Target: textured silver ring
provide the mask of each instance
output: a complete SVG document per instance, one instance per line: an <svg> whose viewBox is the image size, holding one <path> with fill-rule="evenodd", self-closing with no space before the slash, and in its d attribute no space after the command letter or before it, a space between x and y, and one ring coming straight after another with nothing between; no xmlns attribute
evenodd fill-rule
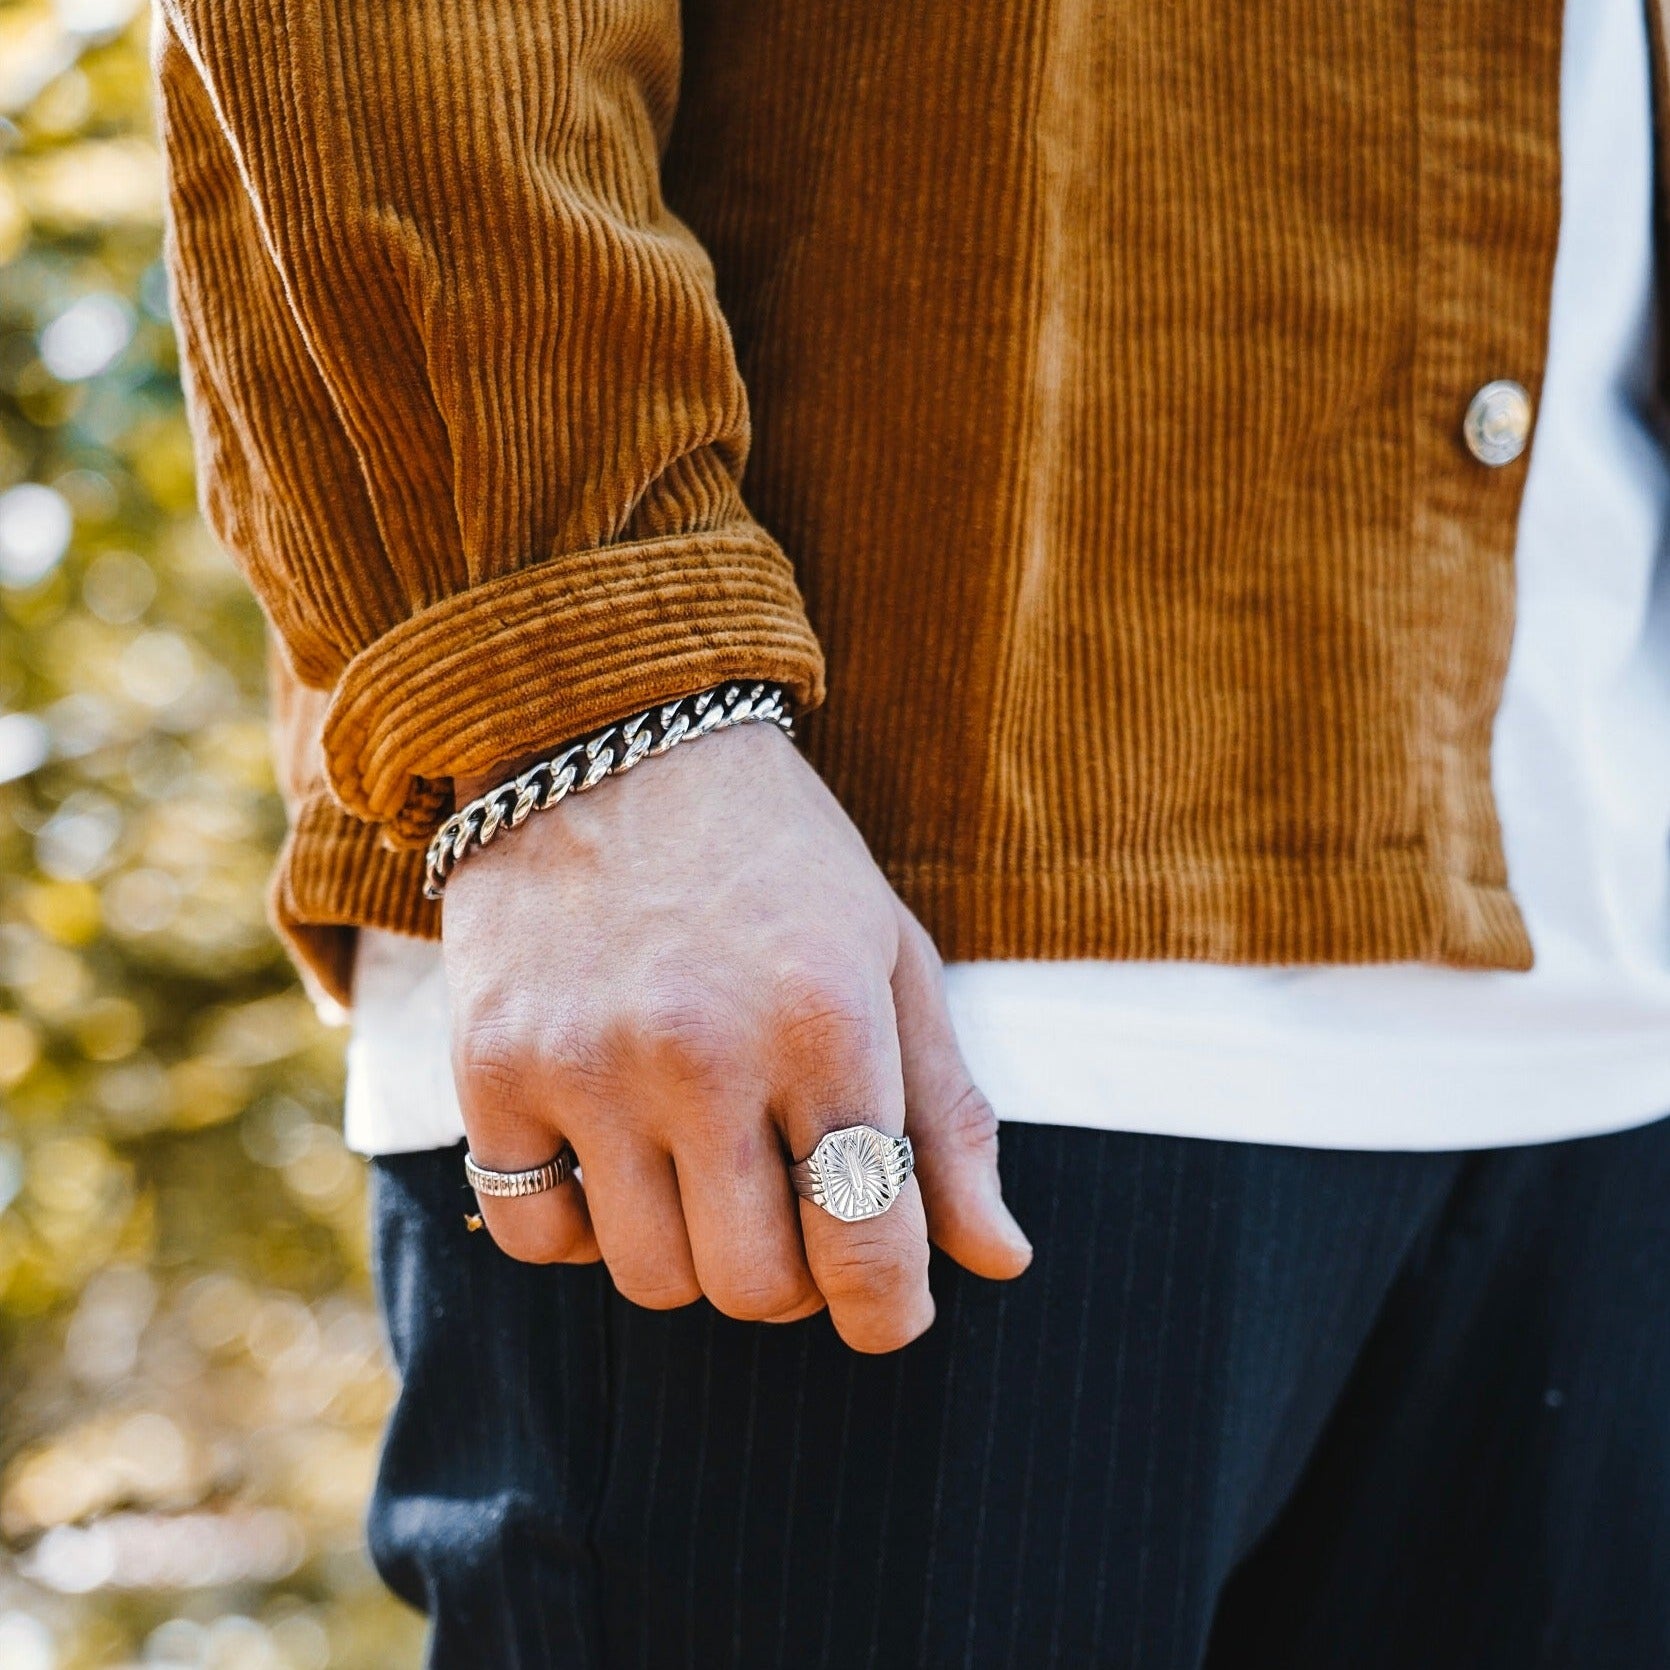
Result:
<svg viewBox="0 0 1670 1670"><path fill-rule="evenodd" d="M555 1157L539 1166L520 1171L502 1172L481 1167L467 1150L464 1163L467 1180L477 1195L501 1198L524 1197L558 1188L574 1174L576 1159L573 1149L565 1144Z"/></svg>
<svg viewBox="0 0 1670 1670"><path fill-rule="evenodd" d="M851 1222L879 1216L890 1208L914 1169L914 1156L909 1137L892 1135L867 1125L855 1125L826 1133L808 1157L789 1166L789 1174L795 1192L840 1221Z"/></svg>

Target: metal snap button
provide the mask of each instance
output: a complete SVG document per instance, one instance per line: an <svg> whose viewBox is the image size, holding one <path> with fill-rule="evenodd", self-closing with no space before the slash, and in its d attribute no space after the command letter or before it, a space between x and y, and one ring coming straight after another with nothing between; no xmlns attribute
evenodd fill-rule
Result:
<svg viewBox="0 0 1670 1670"><path fill-rule="evenodd" d="M1463 432L1467 448L1478 461L1490 467L1500 467L1518 458L1528 443L1532 425L1532 403L1527 390L1516 381L1503 379L1487 383L1473 395L1464 417Z"/></svg>

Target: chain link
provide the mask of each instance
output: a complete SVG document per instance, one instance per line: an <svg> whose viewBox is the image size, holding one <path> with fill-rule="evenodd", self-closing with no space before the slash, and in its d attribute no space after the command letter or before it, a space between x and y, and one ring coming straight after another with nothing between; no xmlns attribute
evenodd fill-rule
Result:
<svg viewBox="0 0 1670 1670"><path fill-rule="evenodd" d="M792 737L793 717L790 694L784 685L766 682L729 682L632 715L577 741L465 805L440 826L427 848L424 895L438 901L453 870L468 854L488 844L506 829L518 828L533 812L549 809L571 795L585 792L604 780L695 737L749 722L772 723Z"/></svg>

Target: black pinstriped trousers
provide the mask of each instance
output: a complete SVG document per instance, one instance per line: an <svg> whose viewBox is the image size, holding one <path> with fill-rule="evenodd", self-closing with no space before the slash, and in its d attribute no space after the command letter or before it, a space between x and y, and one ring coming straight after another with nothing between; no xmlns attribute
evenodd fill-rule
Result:
<svg viewBox="0 0 1670 1670"><path fill-rule="evenodd" d="M1617 1136L1465 1155L1369 1155L1008 1125L1002 1137L1006 1193L1039 1252L1021 1281L997 1286L936 1262L937 1324L903 1353L866 1359L842 1348L824 1317L780 1328L732 1323L705 1306L652 1314L618 1299L601 1268L522 1267L464 1228L460 1150L378 1161L375 1204L378 1279L403 1380L369 1520L373 1552L388 1583L433 1616L432 1663L443 1668L607 1667L611 1670L918 1670L1117 1666L1158 1670L1657 1670L1670 1665L1670 1120Z"/></svg>

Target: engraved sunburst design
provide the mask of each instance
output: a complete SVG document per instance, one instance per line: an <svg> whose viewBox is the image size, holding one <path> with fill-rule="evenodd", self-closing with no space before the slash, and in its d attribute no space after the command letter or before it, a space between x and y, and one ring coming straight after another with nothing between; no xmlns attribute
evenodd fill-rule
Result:
<svg viewBox="0 0 1670 1670"><path fill-rule="evenodd" d="M891 1146L884 1134L860 1127L830 1133L824 1137L813 1154L826 1208L839 1218L850 1221L875 1216L886 1210L898 1192L893 1173Z"/></svg>

